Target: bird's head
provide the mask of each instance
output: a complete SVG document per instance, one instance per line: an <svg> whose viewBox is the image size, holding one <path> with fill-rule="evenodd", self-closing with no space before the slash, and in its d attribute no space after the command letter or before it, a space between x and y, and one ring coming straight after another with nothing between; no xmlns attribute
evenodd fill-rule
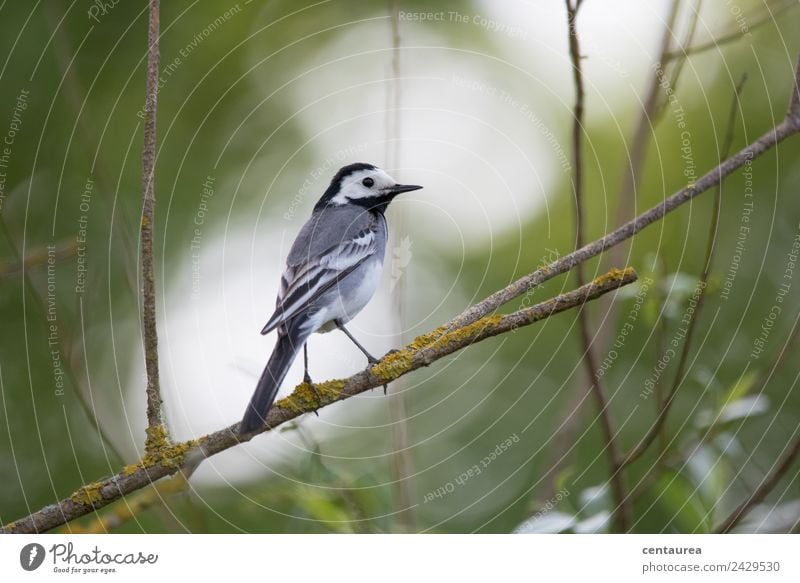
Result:
<svg viewBox="0 0 800 583"><path fill-rule="evenodd" d="M423 186L399 184L382 169L367 163L355 163L341 168L333 178L329 186L317 204L315 210L329 206L356 205L371 210L384 211L390 202L398 195L405 192L421 189Z"/></svg>

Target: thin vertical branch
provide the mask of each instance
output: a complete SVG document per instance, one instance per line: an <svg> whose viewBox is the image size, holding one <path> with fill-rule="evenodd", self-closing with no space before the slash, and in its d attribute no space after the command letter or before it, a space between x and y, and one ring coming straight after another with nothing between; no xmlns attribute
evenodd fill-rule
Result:
<svg viewBox="0 0 800 583"><path fill-rule="evenodd" d="M699 19L699 17L702 7L703 0L697 0L685 39L680 46L688 46L692 43ZM670 86L673 92L677 90L678 80L688 57L684 56L683 58L678 58L671 75L670 80ZM666 108L668 99L664 98L656 113L657 117L663 114ZM664 60L667 55L663 55L661 66L664 67Z"/></svg>
<svg viewBox="0 0 800 583"><path fill-rule="evenodd" d="M643 107L631 140L630 156L623 168L623 179L621 185L616 217L617 225L628 219L628 209L636 209L636 195L640 186L650 139L668 104L668 99L660 90L665 78L669 52L673 39L676 35L674 28L681 0L674 0L668 14L660 44L658 59L650 77ZM697 0L684 40L679 45L684 46L690 44L694 36L703 0ZM608 265L623 261L629 250L626 244L610 249ZM688 57L684 56L675 63L668 87L674 92L684 63ZM606 319L610 322L616 322L618 304L611 303L607 308ZM611 334L603 334L603 339L599 346L607 347Z"/></svg>
<svg viewBox="0 0 800 583"><path fill-rule="evenodd" d="M412 482L413 470L409 442L407 419L406 398L403 390L393 392L389 406L392 424L393 464L397 508L402 511L398 516L406 531L411 532L416 531L416 519L412 497L413 486ZM401 39L399 27L399 9L397 0L389 0L389 4L392 47L391 72L392 79L387 98L387 131L386 162L389 167L396 169L399 165L399 150L401 103L400 68L400 51ZM396 314L401 327L398 334L399 344L406 344L402 330L404 301L406 288L403 277L395 282L395 291L393 301ZM398 214L394 231L402 233L404 221L402 213Z"/></svg>
<svg viewBox="0 0 800 583"><path fill-rule="evenodd" d="M652 127L652 120L656 111L659 107L660 81L657 69L649 79L645 97L639 117L634 130L630 150L630 157L624 166L616 219L616 224L622 224L634 208L635 194L638 189L645 160ZM670 50L674 26L681 0L673 0L664 26L658 54L658 62L663 64L665 54ZM609 262L620 261L629 246L624 244L616 247L609 253Z"/></svg>
<svg viewBox="0 0 800 583"><path fill-rule="evenodd" d="M797 0L789 0L774 10L766 5L766 14L756 19L754 14L749 14L744 17L748 24L747 29L743 30L737 22L733 27L733 32L724 33L707 41L695 46L684 45L683 47L670 52L665 55L664 62L679 58L684 58L704 52L715 48L719 49L723 45L733 42L742 38L747 34L751 34L757 29L766 24L775 23L778 16L787 11L798 6Z"/></svg>
<svg viewBox="0 0 800 583"><path fill-rule="evenodd" d="M585 364L590 381L590 389L597 402L601 426L605 442L605 450L609 460L611 473L611 486L616 503L615 520L617 531L626 532L629 523L628 504L623 473L619 471L621 458L615 436L607 395L599 374L594 352L587 309L579 310L578 318ZM583 157L582 134L584 130L584 107L585 95L579 42L576 23L576 17L582 1L578 0L573 4L569 0L565 0L567 10L569 49L576 95L573 111L572 141L573 155L573 185L575 204L576 230L575 228L576 249L583 248L584 242L585 218L583 179ZM580 287L585 284L584 264L576 264L576 278Z"/></svg>
<svg viewBox="0 0 800 583"><path fill-rule="evenodd" d="M678 389L684 380L684 374L687 361L695 328L704 304L706 286L712 266L718 227L721 202L721 183L715 186L714 206L712 213L713 217L709 230L703 271L700 277L699 291L697 295L695 311L688 325L676 371L671 387L665 399L660 402L660 410L655 422L643 439L624 458L622 467L627 466L641 457L661 432L665 425L666 419L677 394ZM735 116L740 104L739 100L746 78L744 74L735 89L727 121L727 127L720 159L725 159L729 154L733 141L735 130Z"/></svg>
<svg viewBox="0 0 800 583"><path fill-rule="evenodd" d="M666 60L666 55L669 51L675 34L674 28L680 6L680 0L673 0L665 21L656 63L648 80L645 97L640 114L633 132L628 150L630 154L625 161L616 215L616 224L623 224L636 208L637 196L647 156L649 142L659 118L667 103L661 92L661 86ZM629 251L628 242L612 248L609 252L607 265L623 262ZM612 302L607 308L606 321L616 322L618 305ZM607 348L613 333L610 329L600 337L601 352ZM688 36L684 44L689 42L694 33L697 11Z"/></svg>
<svg viewBox="0 0 800 583"><path fill-rule="evenodd" d="M156 151L156 120L158 81L160 64L159 43L159 0L150 0L149 9L147 83L147 92L144 110L144 140L142 158L143 207L141 221L141 256L144 346L147 378L147 416L148 426L147 449L157 446L167 434L163 424L162 405L159 382L157 329L156 316L156 299L154 273L153 241L155 201L154 194L154 170Z"/></svg>

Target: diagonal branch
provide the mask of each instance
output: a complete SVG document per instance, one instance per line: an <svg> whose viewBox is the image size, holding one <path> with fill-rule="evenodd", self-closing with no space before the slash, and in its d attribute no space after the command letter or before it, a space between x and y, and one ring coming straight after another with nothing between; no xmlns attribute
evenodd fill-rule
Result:
<svg viewBox="0 0 800 583"><path fill-rule="evenodd" d="M148 423L146 448L148 452L162 446L165 442L167 435L163 421L161 396L159 382L155 284L154 275L153 240L155 203L154 192L154 169L156 153L156 122L157 100L160 61L159 46L159 0L150 0L148 39L147 92L144 110L144 140L142 156L142 172L143 206L141 221L141 254L144 348L147 379L146 395L147 399L147 419Z"/></svg>
<svg viewBox="0 0 800 583"><path fill-rule="evenodd" d="M444 332L441 328L418 338L398 352L388 354L370 368L346 379L330 381L315 385L320 397L306 384L299 385L289 397L279 400L268 413L264 428L243 436L238 436L238 423L195 440L164 446L153 452L149 452L138 463L124 468L114 476L82 487L69 497L5 526L2 530L9 533L32 533L43 532L99 509L166 476L181 473L187 477L205 459L251 439L261 433L275 428L304 414L349 398L392 381L480 341L524 327L569 309L581 306L586 302L635 281L637 276L633 268L614 270L584 286L528 308L506 315L487 316L462 329Z"/></svg>
<svg viewBox="0 0 800 583"><path fill-rule="evenodd" d="M508 286L494 293L475 305L471 306L443 326L443 331L452 330L468 325L491 313L500 306L549 280L594 257L631 237L698 195L720 184L722 180L749 161L753 160L786 139L800 132L800 60L793 81L789 110L784 120L753 142L706 173L693 184L687 185L668 197L661 203L651 208L604 236L515 281Z"/></svg>

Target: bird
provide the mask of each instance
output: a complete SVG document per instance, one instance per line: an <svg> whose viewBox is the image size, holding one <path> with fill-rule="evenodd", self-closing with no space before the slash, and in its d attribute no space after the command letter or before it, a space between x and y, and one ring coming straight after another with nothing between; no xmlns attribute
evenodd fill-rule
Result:
<svg viewBox="0 0 800 583"><path fill-rule="evenodd" d="M239 434L244 435L261 428L289 369L302 347L304 354L304 381L316 392L308 371L308 355L307 340L312 334L341 330L367 358L370 365L377 361L344 326L368 304L378 287L383 267L388 236L388 227L385 212L396 196L423 188L417 185L399 184L380 167L362 162L347 165L339 169L314 207L310 218L302 227L289 252L281 279L275 310L263 328L261 334L277 331L277 339L272 353L261 375L239 426Z"/></svg>

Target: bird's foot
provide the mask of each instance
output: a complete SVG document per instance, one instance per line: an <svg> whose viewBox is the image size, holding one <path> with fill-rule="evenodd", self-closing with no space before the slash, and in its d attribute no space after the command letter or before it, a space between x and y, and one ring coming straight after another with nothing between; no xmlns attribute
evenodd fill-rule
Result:
<svg viewBox="0 0 800 583"><path fill-rule="evenodd" d="M383 358L385 358L389 356L400 352L400 349L393 349L395 348L391 349L385 354ZM387 395L387 391L388 385L384 383L383 387L385 396Z"/></svg>
<svg viewBox="0 0 800 583"><path fill-rule="evenodd" d="M368 352L364 351L365 356L367 357L369 366L371 367L381 361L370 354ZM388 384L383 384L383 390L385 397L387 394ZM392 353L391 350L387 355Z"/></svg>
<svg viewBox="0 0 800 583"><path fill-rule="evenodd" d="M303 380L310 388L314 394L320 406L322 405L322 398L314 382L313 382L308 374L306 374ZM318 407L312 411L319 418Z"/></svg>

